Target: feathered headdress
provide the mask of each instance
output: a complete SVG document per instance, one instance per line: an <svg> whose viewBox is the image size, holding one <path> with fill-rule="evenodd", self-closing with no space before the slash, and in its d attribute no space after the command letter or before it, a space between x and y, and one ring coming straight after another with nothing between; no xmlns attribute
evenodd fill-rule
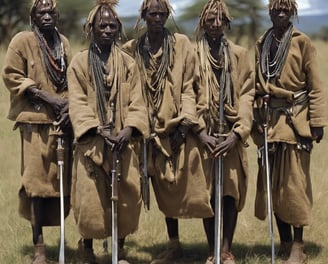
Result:
<svg viewBox="0 0 328 264"><path fill-rule="evenodd" d="M122 29L122 24L114 7L118 5L118 0L97 0L96 4L91 11L90 11L85 24L84 26L84 30L87 35L89 35L92 31L95 16L99 10L103 7L107 7L111 10L115 17L118 21L120 25L120 33Z"/></svg>

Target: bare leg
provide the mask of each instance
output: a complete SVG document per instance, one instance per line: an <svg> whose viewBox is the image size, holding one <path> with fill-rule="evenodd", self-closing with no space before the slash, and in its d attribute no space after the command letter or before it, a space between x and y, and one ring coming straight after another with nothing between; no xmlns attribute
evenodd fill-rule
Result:
<svg viewBox="0 0 328 264"><path fill-rule="evenodd" d="M121 260L126 258L125 252L124 250L125 238L120 238L122 239L118 239L118 259Z"/></svg>
<svg viewBox="0 0 328 264"><path fill-rule="evenodd" d="M157 264L170 263L181 256L181 248L179 240L178 223L178 221L179 220L167 217L165 219L168 234L169 238L169 241L167 249L160 253L151 263L152 264Z"/></svg>
<svg viewBox="0 0 328 264"><path fill-rule="evenodd" d="M207 218L203 219L203 224L207 239L208 243L209 251L209 256L210 256L214 255L215 239L215 217L209 217L211 218ZM214 211L215 205L215 192L213 192L211 196L210 202L213 209Z"/></svg>
<svg viewBox="0 0 328 264"><path fill-rule="evenodd" d="M32 234L33 238L34 250L33 264L36 263L46 263L45 244L44 246L42 227L42 222L43 202L43 198L37 197L33 198L32 197L31 208L31 214Z"/></svg>
<svg viewBox="0 0 328 264"><path fill-rule="evenodd" d="M215 232L214 228L215 222L215 217L209 217L211 218L207 218L203 219L203 224L207 239L208 243L209 251L209 256L214 255L215 237L214 232Z"/></svg>
<svg viewBox="0 0 328 264"><path fill-rule="evenodd" d="M230 196L227 196L223 197L223 204L224 202L223 209L223 251L225 251L230 252L231 250L232 243L235 230L237 221L238 213L235 203L235 199Z"/></svg>
<svg viewBox="0 0 328 264"><path fill-rule="evenodd" d="M79 255L83 263L96 263L96 256L94 255L93 248L93 239L80 239L78 243Z"/></svg>
<svg viewBox="0 0 328 264"><path fill-rule="evenodd" d="M288 260L287 259L286 264L301 263L305 263L307 258L307 256L304 252L303 232L303 227L295 227L294 225L293 229L294 233L294 237L290 253Z"/></svg>
<svg viewBox="0 0 328 264"><path fill-rule="evenodd" d="M275 217L278 229L280 240L280 245L279 250L277 254L280 257L286 257L290 255L290 253L292 245L292 240L293 242L292 236L291 225L282 221L275 213Z"/></svg>
<svg viewBox="0 0 328 264"><path fill-rule="evenodd" d="M83 244L85 249L93 249L93 239L83 239Z"/></svg>
<svg viewBox="0 0 328 264"><path fill-rule="evenodd" d="M178 219L176 219L167 217L165 218L167 229L168 235L170 240L177 239L179 239L178 224Z"/></svg>
<svg viewBox="0 0 328 264"><path fill-rule="evenodd" d="M224 256L223 258L226 260L233 260L233 257L231 253L231 248L234 234L237 221L238 213L235 204L235 199L229 196L225 196L223 199L223 241L221 257ZM207 238L209 249L209 258L208 260L212 261L214 260L210 257L214 255L215 237L215 217L203 219L203 223L205 231ZM211 199L212 208L214 208L213 199ZM220 239L222 238L217 238Z"/></svg>
<svg viewBox="0 0 328 264"><path fill-rule="evenodd" d="M303 227L298 227L300 228L294 227L293 226L294 234L294 241L299 243L303 243Z"/></svg>
<svg viewBox="0 0 328 264"><path fill-rule="evenodd" d="M282 221L275 213L275 217L277 225L281 243L286 242L292 242L293 239L292 238L291 225Z"/></svg>
<svg viewBox="0 0 328 264"><path fill-rule="evenodd" d="M34 245L38 244L43 243L43 239L42 220L42 215L43 209L42 211L43 203L42 198L36 197L34 198L32 198L31 208L31 212L32 220L31 218L32 229L33 243Z"/></svg>

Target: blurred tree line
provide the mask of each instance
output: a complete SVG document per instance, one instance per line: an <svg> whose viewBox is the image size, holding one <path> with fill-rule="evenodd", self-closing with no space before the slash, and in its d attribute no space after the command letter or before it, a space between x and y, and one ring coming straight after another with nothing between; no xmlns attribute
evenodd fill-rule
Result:
<svg viewBox="0 0 328 264"><path fill-rule="evenodd" d="M32 0L0 0L0 44L8 44L12 36L16 34L17 32L30 29L30 24L29 17ZM60 14L59 18L60 22L58 26L61 32L70 38L82 39L83 34L82 29L83 23L87 14L95 2L88 0L62 0L57 2Z"/></svg>

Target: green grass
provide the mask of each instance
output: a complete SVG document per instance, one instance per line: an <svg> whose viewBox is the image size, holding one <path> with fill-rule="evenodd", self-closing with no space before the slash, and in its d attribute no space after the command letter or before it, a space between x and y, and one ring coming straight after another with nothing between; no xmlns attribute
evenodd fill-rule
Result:
<svg viewBox="0 0 328 264"><path fill-rule="evenodd" d="M13 264L22 263L20 264L31 263L31 259L33 250L30 223L18 216L17 210L18 204L17 193L20 186L20 155L19 136L17 131L12 131L13 123L6 119L9 102L9 94L0 80L0 97L0 181L0 263ZM249 151L250 172L249 187L245 209L240 213L233 245L233 252L238 263L251 264L263 264L270 263L270 241L267 221L260 221L254 217L254 201L256 177L256 148L251 144ZM324 139L320 145L316 145L313 151L311 169L312 173L314 201L313 212L313 222L311 226L305 228L304 235L306 250L309 256L309 264L328 264L328 251L326 247L328 240L327 220L328 216L327 192L328 182L328 159L325 151L328 147L327 135ZM136 233L128 237L126 245L128 259L134 264L149 263L154 256L164 249L167 238L163 215L159 211L152 195L150 212L142 211L139 229ZM183 250L183 256L177 263L192 263L197 264L204 263L207 255L207 247L201 219L197 219L179 220L180 234ZM72 214L66 220L65 230L66 238L66 263L78 263L77 244L79 237ZM59 227L44 228L44 235L49 259L55 262L58 258L60 231ZM328 53L328 44L323 42L316 42L321 75L324 83L324 87L328 87L328 63L326 57ZM95 251L101 263L111 263L110 255L102 253L102 241L95 241ZM5 50L0 48L1 67ZM278 249L278 235L275 227L275 241ZM282 264L283 260L277 259L276 264ZM73 51L76 52L81 47L74 47Z"/></svg>

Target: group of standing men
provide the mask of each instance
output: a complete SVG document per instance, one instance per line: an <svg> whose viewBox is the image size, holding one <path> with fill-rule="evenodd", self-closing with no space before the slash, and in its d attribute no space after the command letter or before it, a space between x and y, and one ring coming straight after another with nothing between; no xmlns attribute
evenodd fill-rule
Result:
<svg viewBox="0 0 328 264"><path fill-rule="evenodd" d="M246 151L248 137L252 134L254 141L259 147L259 169L256 199L256 216L263 220L266 216L266 181L263 164L263 124L268 121L269 160L271 177L273 209L280 237L280 249L278 254L287 256L287 264L305 263L306 257L303 248L303 226L309 225L312 195L309 171L310 154L313 141L320 142L326 122L324 91L319 79L313 48L308 37L294 28L290 18L297 16L296 0L269 0L269 12L273 25L256 43L256 63L254 72L248 57L247 50L231 42L223 33L232 20L224 0L209 0L202 9L197 29L197 39L194 47L185 35L170 32L164 25L173 11L168 0L144 0L141 5L137 28L142 20L147 24L145 33L120 47L119 40L122 34L122 24L115 10L116 0L99 0L87 17L84 30L90 38L90 47L71 58L69 42L57 29L58 12L55 0L34 0L30 13L32 31L18 33L11 41L4 64L3 78L11 96L9 117L20 131L22 152L22 187L19 193L21 215L31 222L35 249L33 264L46 263L42 226L59 225L59 184L57 176L56 142L58 137L63 137L65 153L64 188L66 217L71 205L80 235L79 249L83 263L97 263L93 249L93 239L104 239L112 235L111 175L113 171L119 176L117 208L118 216L118 259L125 264L124 242L127 235L137 230L142 202L140 179L141 142L146 138L147 172L151 180L158 206L165 216L169 240L168 248L152 261L153 264L170 263L181 255L177 218L202 218L209 247L208 264L215 263L215 194L218 159L221 159L223 223L222 245L220 263L235 264L231 249L238 214L244 206L247 188L248 170ZM262 111L267 103L269 111Z"/></svg>

